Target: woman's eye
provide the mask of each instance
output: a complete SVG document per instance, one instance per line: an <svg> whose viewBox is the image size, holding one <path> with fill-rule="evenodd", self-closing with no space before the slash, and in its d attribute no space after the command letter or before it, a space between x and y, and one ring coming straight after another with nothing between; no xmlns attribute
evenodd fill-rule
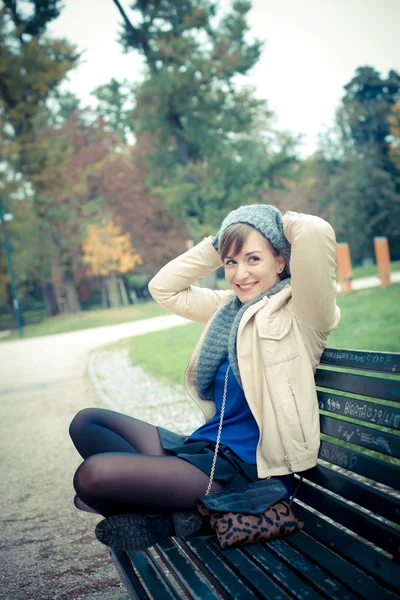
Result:
<svg viewBox="0 0 400 600"><path fill-rule="evenodd" d="M252 256L249 258L249 262L257 262L261 259L257 256Z"/></svg>
<svg viewBox="0 0 400 600"><path fill-rule="evenodd" d="M225 266L227 266L235 264L235 261L231 259L230 259L225 262Z"/></svg>

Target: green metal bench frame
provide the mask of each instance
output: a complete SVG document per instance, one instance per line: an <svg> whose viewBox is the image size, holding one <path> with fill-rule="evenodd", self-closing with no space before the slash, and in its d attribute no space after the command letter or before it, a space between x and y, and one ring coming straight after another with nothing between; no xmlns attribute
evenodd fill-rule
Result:
<svg viewBox="0 0 400 600"><path fill-rule="evenodd" d="M326 349L316 374L321 426L321 443L318 466L304 473L294 505L295 512L304 522L304 529L285 538L227 551L221 550L213 537L192 536L184 539L172 538L145 551L123 552L110 549L111 555L131 598L138 600L153 598L157 600L185 598L199 600L218 599L319 599L323 598L385 600L400 598L400 460L400 354L333 349Z"/></svg>

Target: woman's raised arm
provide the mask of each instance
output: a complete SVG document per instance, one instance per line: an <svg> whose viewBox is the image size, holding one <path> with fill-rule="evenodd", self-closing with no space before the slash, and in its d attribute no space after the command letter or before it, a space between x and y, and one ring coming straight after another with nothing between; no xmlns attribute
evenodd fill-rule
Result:
<svg viewBox="0 0 400 600"><path fill-rule="evenodd" d="M291 255L290 266L292 281L292 292L294 312L297 318L308 326L328 333L337 326L340 318L340 312L336 304L337 287L336 282L336 240L334 231L330 224L319 217L291 212L287 212L283 218L284 233L291 246Z"/></svg>
<svg viewBox="0 0 400 600"><path fill-rule="evenodd" d="M186 252L165 265L149 283L149 290L153 298L161 305L171 312L188 319L202 323L206 323L221 304L232 297L233 291L220 291L202 288L195 284L199 278L221 267L222 263L219 255L212 245L213 237L208 237Z"/></svg>

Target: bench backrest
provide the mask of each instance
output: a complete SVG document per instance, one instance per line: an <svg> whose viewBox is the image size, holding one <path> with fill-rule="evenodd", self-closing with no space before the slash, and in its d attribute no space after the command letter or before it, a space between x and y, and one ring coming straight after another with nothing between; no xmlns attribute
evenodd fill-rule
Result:
<svg viewBox="0 0 400 600"><path fill-rule="evenodd" d="M321 433L320 460L317 467L306 472L298 493L297 499L388 553L397 561L400 556L400 468L400 353L369 352L334 349L326 349L316 373L316 382L320 412Z"/></svg>

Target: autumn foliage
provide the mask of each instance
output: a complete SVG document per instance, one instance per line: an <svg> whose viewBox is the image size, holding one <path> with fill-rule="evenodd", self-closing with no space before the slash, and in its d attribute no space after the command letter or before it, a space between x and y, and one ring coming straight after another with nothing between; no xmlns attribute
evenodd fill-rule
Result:
<svg viewBox="0 0 400 600"><path fill-rule="evenodd" d="M110 218L99 224L90 224L87 229L87 236L82 246L84 255L83 260L88 266L90 275L101 278L103 306L118 307L129 303L127 290L121 276L133 270L135 266L142 263L141 257L132 246L129 233L123 233L120 226L115 224Z"/></svg>
<svg viewBox="0 0 400 600"><path fill-rule="evenodd" d="M89 266L90 274L97 276L103 276L107 277L113 274L124 274L134 269L136 265L142 263L142 258L132 246L129 233L123 234L120 227L113 223L110 218L102 225L93 224L88 226L88 234L86 239L83 244L84 260Z"/></svg>

